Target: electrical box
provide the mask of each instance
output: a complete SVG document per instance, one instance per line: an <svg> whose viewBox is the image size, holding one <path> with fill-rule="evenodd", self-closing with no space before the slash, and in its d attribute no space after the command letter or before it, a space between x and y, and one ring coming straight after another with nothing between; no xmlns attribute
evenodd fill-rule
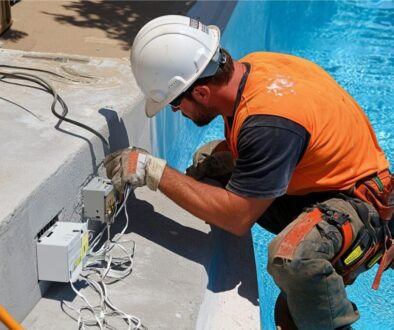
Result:
<svg viewBox="0 0 394 330"><path fill-rule="evenodd" d="M40 237L37 242L38 276L39 280L62 282L67 282L71 279L75 279L80 273L85 262L89 247L89 237L86 223L57 222Z"/></svg>
<svg viewBox="0 0 394 330"><path fill-rule="evenodd" d="M106 178L99 177L95 177L82 189L82 193L84 204L84 215L89 218L93 220L99 220L102 222L109 222L115 210L115 205L116 201L114 188L110 180Z"/></svg>

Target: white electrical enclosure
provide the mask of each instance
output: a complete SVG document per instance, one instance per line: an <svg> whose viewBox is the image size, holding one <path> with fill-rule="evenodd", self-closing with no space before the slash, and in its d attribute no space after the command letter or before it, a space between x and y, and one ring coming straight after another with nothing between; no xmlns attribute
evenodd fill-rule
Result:
<svg viewBox="0 0 394 330"><path fill-rule="evenodd" d="M39 280L62 282L67 282L76 278L81 272L89 246L89 237L86 223L57 222L38 239L37 244L38 274Z"/></svg>

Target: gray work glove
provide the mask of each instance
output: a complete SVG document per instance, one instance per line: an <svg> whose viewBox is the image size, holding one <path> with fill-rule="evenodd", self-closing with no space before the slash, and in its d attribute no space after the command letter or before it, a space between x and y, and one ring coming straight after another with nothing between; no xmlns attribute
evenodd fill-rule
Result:
<svg viewBox="0 0 394 330"><path fill-rule="evenodd" d="M124 187L126 184L130 184L134 188L140 187L146 185L152 190L157 190L166 165L166 161L152 156L145 150L140 148L132 147L133 148L123 149L110 154L104 160L104 166L105 166L108 178L112 180L113 185L118 192L123 193Z"/></svg>
<svg viewBox="0 0 394 330"><path fill-rule="evenodd" d="M186 170L186 174L198 180L201 180L205 178L209 178L217 180L222 181L222 179L228 180L234 168L234 161L230 151L219 151L215 152L215 148L223 141L221 140L216 140L208 143L199 148L195 153L193 157L193 164Z"/></svg>

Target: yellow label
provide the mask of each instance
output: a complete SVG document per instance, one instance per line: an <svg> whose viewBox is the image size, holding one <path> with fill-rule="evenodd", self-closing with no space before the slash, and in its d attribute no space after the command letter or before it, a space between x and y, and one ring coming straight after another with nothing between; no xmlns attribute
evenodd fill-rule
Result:
<svg viewBox="0 0 394 330"><path fill-rule="evenodd" d="M74 262L74 269L78 267L78 266L86 255L88 251L89 247L89 236L88 232L85 232L82 237L81 242L81 246L80 255Z"/></svg>
<svg viewBox="0 0 394 330"><path fill-rule="evenodd" d="M80 255L80 257L74 261L74 270L77 268L80 263L82 259Z"/></svg>
<svg viewBox="0 0 394 330"><path fill-rule="evenodd" d="M345 259L344 261L345 265L348 265L356 260L362 255L363 251L361 247L362 246L357 246Z"/></svg>
<svg viewBox="0 0 394 330"><path fill-rule="evenodd" d="M85 232L82 237L81 252L80 254L82 258L87 255L89 247L89 237L88 232Z"/></svg>

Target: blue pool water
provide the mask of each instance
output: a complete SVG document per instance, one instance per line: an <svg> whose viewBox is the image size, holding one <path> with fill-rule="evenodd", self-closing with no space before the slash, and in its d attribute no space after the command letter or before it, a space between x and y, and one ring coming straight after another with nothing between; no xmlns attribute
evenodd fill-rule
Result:
<svg viewBox="0 0 394 330"><path fill-rule="evenodd" d="M310 59L324 68L356 99L366 112L376 132L379 141L394 168L394 1L344 0L340 1L241 1L237 4L222 36L222 45L230 51L236 59L252 51L258 50L284 52ZM182 171L187 167L196 148L212 139L223 138L223 123L219 118L205 128L198 128L181 116L166 110L158 116L156 133L157 152L168 160L171 165ZM370 288L375 274L373 270L360 276L355 284L347 289L350 297L357 305L363 317L355 325L356 330L394 329L394 289L393 272L389 271L384 274L380 290L376 292ZM262 325L266 329L274 329L272 310L278 291L266 271L266 247L272 236L256 225L252 229L258 275Z"/></svg>

